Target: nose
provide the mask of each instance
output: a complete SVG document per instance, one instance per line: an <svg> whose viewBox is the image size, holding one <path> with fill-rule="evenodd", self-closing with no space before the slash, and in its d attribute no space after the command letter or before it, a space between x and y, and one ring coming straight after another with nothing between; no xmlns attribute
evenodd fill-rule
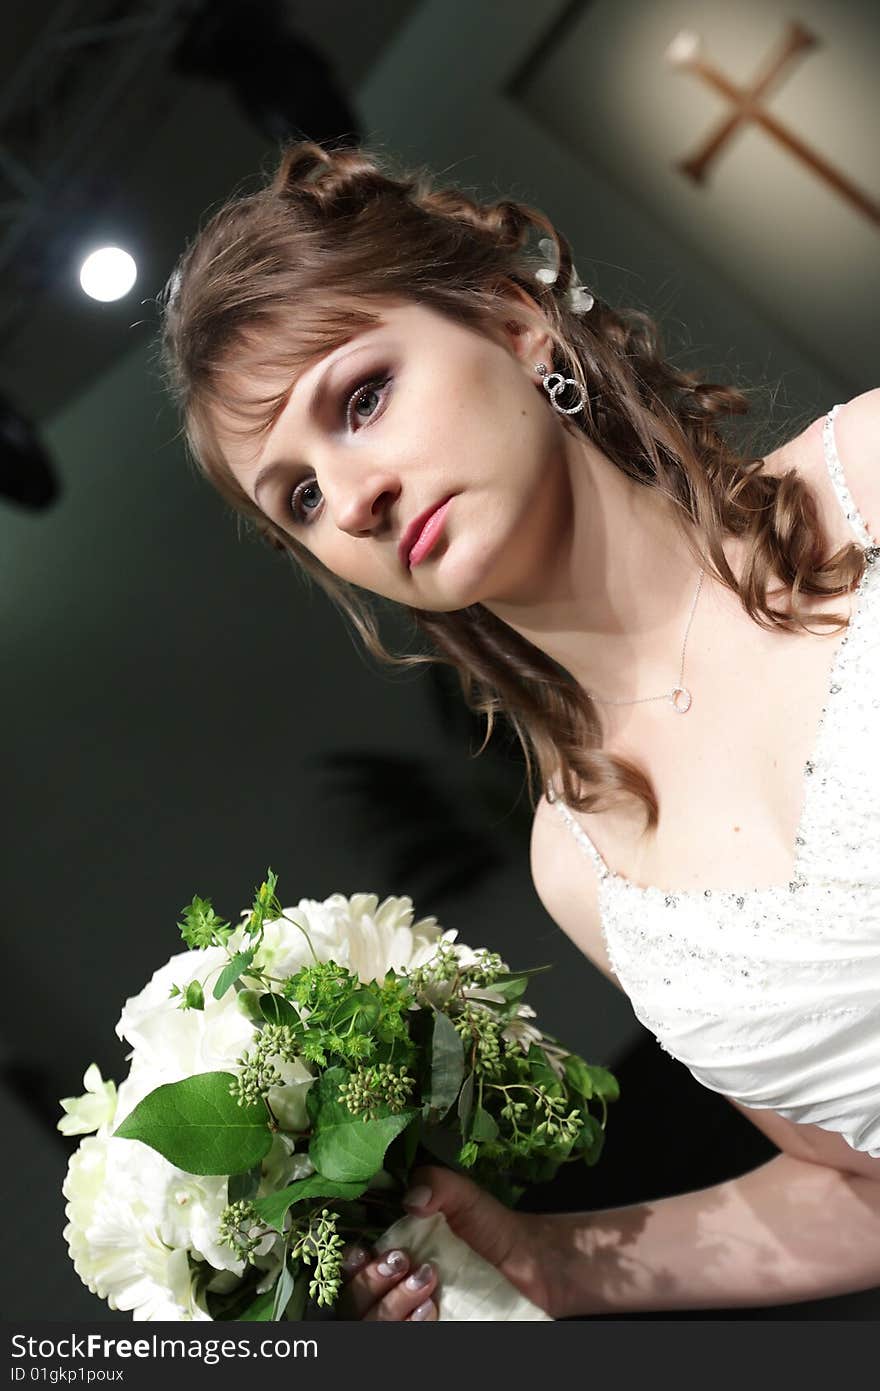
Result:
<svg viewBox="0 0 880 1391"><path fill-rule="evenodd" d="M389 470L382 468L361 468L344 480L328 483L325 490L325 498L332 517L339 529L354 536L369 535L386 524L389 508L400 494L400 480Z"/></svg>

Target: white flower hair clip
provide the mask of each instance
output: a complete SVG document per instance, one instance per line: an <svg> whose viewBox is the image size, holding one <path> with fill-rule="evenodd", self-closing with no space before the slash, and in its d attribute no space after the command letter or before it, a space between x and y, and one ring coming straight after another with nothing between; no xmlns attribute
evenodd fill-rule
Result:
<svg viewBox="0 0 880 1391"><path fill-rule="evenodd" d="M538 248L549 263L535 271L535 277L541 284L554 285L559 275L559 256L557 243L552 238L541 238L538 243ZM571 281L567 294L568 305L574 314L588 313L594 305L594 297L588 288L580 281L576 268L572 265Z"/></svg>

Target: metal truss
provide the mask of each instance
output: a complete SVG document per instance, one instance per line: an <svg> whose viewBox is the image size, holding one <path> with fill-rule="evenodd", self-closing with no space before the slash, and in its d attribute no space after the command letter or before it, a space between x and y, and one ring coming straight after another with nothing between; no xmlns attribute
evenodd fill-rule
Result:
<svg viewBox="0 0 880 1391"><path fill-rule="evenodd" d="M198 0L60 0L0 93L0 339L7 339L35 293L46 288L64 253L71 231L94 203L96 192L112 190L112 172L161 117L171 87L165 60L189 22Z"/></svg>

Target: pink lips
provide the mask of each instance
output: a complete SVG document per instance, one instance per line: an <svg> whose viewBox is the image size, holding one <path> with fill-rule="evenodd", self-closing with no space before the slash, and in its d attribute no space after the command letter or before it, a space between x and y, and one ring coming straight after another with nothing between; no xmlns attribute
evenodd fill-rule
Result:
<svg viewBox="0 0 880 1391"><path fill-rule="evenodd" d="M411 569L425 558L441 535L447 510L452 500L451 496L428 515L424 521L417 524L418 528L413 542L406 557L406 562Z"/></svg>

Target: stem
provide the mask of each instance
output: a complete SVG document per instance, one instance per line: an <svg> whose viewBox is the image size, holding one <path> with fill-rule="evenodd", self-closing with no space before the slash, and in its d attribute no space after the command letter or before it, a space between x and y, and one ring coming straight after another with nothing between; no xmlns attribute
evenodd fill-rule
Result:
<svg viewBox="0 0 880 1391"><path fill-rule="evenodd" d="M293 924L297 929L301 931L306 940L313 957L315 964L320 964L319 959L316 953L309 935L305 928L291 917L287 917L281 909L278 916Z"/></svg>

